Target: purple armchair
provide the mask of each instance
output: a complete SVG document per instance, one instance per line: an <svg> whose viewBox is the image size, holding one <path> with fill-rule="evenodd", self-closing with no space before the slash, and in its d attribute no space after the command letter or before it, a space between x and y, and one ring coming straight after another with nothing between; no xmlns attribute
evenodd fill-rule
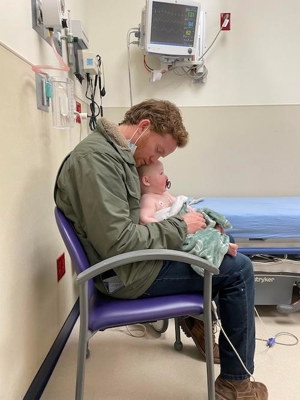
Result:
<svg viewBox="0 0 300 400"><path fill-rule="evenodd" d="M82 400L84 391L84 380L86 356L89 352L88 347L89 338L97 331L103 331L108 328L133 324L141 322L149 322L185 316L199 316L203 314L205 324L206 344L206 353L208 400L215 400L213 354L211 328L211 300L212 292L211 288L212 274L218 274L218 269L205 260L181 251L165 250L146 250L130 252L115 256L94 265L90 266L80 242L76 235L71 223L56 206L55 216L58 227L71 259L74 268L77 274L77 283L79 287L80 311L80 327L78 351L76 391L76 400ZM109 270L128 263L151 259L170 260L192 263L200 266L205 269L204 282L204 295L198 294L184 294L143 299L130 300L118 299L102 294L94 288L93 277Z"/></svg>

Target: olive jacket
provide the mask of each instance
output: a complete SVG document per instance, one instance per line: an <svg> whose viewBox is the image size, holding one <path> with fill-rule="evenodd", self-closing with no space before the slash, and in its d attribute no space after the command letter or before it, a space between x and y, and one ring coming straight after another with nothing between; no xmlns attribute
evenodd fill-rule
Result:
<svg viewBox="0 0 300 400"><path fill-rule="evenodd" d="M80 142L64 161L57 176L55 187L55 200L58 207L73 224L75 230L82 244L91 265L115 255L135 250L150 249L180 249L186 238L187 228L183 218L179 216L174 216L161 222L139 225L140 202L140 185L135 163L127 142L115 124L101 118L98 122L96 131ZM142 295L151 285L161 269L163 261L149 261L127 264L114 270L124 286L111 296L122 298L136 298ZM99 291L107 293L100 276L95 278L95 285Z"/></svg>

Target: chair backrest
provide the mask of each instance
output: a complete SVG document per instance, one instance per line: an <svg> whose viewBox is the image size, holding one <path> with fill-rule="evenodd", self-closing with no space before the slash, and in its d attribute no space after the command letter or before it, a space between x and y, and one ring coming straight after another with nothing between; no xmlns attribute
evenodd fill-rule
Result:
<svg viewBox="0 0 300 400"><path fill-rule="evenodd" d="M77 274L77 275L83 271L90 267L87 257L79 240L75 232L71 222L67 219L61 210L55 207L55 216L58 228L68 251L74 268ZM91 297L94 291L94 286L92 278L88 283L88 297Z"/></svg>

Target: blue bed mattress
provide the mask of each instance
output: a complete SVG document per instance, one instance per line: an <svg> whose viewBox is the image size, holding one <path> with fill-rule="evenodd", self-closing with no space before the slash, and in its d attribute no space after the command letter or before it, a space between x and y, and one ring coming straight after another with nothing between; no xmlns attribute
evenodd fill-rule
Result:
<svg viewBox="0 0 300 400"><path fill-rule="evenodd" d="M255 305L267 305L290 304L292 300L293 287L297 281L300 285L300 197L208 197L192 207L196 208L207 207L224 214L234 227L226 232L233 236L238 246L238 251L251 257L255 274Z"/></svg>
<svg viewBox="0 0 300 400"><path fill-rule="evenodd" d="M207 197L202 201L192 206L195 208L207 207L219 212L227 217L232 224L233 228L227 231L235 238L256 239L265 239L278 238L282 239L289 238L300 238L300 197Z"/></svg>

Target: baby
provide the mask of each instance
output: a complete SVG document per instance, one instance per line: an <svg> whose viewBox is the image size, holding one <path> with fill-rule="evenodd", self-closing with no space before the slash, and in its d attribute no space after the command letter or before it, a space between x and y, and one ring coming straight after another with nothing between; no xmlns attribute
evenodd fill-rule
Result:
<svg viewBox="0 0 300 400"><path fill-rule="evenodd" d="M186 212L201 212L205 218L207 223L207 228L202 231L198 231L193 235L187 235L189 242L182 246L190 250L191 246L190 243L191 239L195 243L194 235L199 237L201 241L202 250L205 245L211 247L214 241L214 247L212 250L215 254L218 245L222 250L224 256L224 245L227 253L232 256L236 256L238 247L236 244L229 242L229 237L225 233L224 228L229 228L231 225L224 216L212 210L206 208L195 210L187 204L187 197L183 196L174 197L168 191L171 185L170 181L164 172L163 164L159 161L148 165L144 165L138 168L142 195L140 203L141 208L140 213L140 223L143 224L154 222L158 222L174 215ZM219 265L223 257L214 257ZM211 261L210 256L206 257Z"/></svg>

